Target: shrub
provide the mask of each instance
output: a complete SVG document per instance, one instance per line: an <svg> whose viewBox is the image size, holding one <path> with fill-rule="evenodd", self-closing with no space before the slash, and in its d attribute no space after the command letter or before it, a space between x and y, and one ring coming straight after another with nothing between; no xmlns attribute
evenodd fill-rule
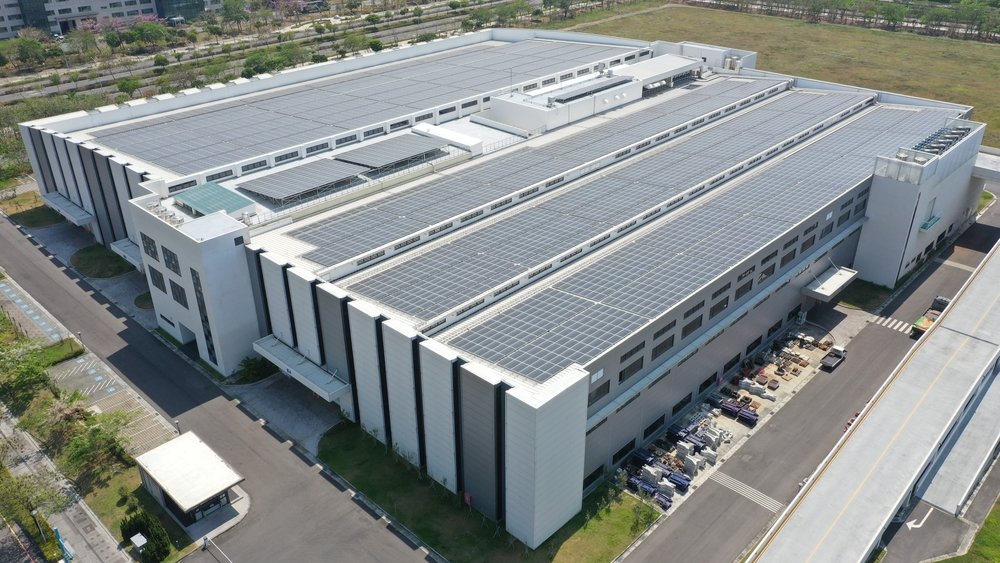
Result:
<svg viewBox="0 0 1000 563"><path fill-rule="evenodd" d="M153 60L154 66L159 67L166 67L169 63L169 59L165 55L161 54L157 54Z"/></svg>
<svg viewBox="0 0 1000 563"><path fill-rule="evenodd" d="M139 511L122 520L120 527L123 539L127 541L139 532L148 540L141 553L141 559L143 563L158 563L166 558L170 551L170 542L168 534L160 521L154 516L145 511Z"/></svg>

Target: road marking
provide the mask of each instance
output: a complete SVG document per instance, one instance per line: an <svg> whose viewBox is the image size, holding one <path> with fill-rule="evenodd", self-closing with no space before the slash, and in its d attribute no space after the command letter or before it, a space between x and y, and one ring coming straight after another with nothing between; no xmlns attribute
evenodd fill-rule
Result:
<svg viewBox="0 0 1000 563"><path fill-rule="evenodd" d="M909 335L911 328L910 323L889 317L879 316L872 322L877 325Z"/></svg>
<svg viewBox="0 0 1000 563"><path fill-rule="evenodd" d="M772 498L760 491L720 471L717 471L710 476L710 479L750 500L769 511L776 514L784 508L784 504Z"/></svg>
<svg viewBox="0 0 1000 563"><path fill-rule="evenodd" d="M917 529L922 527L935 508L930 507L924 517L920 520L918 524L916 519L907 522L906 525L909 530Z"/></svg>
<svg viewBox="0 0 1000 563"><path fill-rule="evenodd" d="M942 264L964 270L970 272L974 272L975 268L970 266L938 257L934 259L934 261Z"/></svg>

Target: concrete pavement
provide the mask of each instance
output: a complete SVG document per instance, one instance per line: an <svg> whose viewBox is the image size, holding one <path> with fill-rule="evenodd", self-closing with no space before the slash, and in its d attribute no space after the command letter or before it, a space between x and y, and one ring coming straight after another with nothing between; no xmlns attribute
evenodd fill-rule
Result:
<svg viewBox="0 0 1000 563"><path fill-rule="evenodd" d="M43 306L73 332L81 331L86 346L111 367L170 420L179 420L182 430L193 430L246 478L244 488L254 501L254 509L239 526L215 540L235 561L413 561L424 558L424 552L406 543L356 504L349 495L331 486L312 465L307 465L234 405L221 391L76 275L26 239L13 224L0 222L0 262Z"/></svg>

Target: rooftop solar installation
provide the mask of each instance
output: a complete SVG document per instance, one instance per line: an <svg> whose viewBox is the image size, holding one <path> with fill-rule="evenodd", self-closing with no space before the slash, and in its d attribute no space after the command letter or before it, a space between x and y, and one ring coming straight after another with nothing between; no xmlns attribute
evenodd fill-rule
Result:
<svg viewBox="0 0 1000 563"><path fill-rule="evenodd" d="M888 154L940 127L954 112L924 108L918 111L880 107L783 159L749 179L705 202L685 206L680 212L609 253L560 278L522 293L518 301L497 313L474 317L450 330L440 338L460 350L534 380L542 382L572 363L586 364L644 324L668 311L700 288L727 271L871 175L876 154ZM577 307L553 318L553 303L578 303Z"/></svg>
<svg viewBox="0 0 1000 563"><path fill-rule="evenodd" d="M436 138L409 133L393 137L338 154L334 158L339 161L368 167L374 169L379 169L424 156L439 151L448 146L447 142Z"/></svg>
<svg viewBox="0 0 1000 563"><path fill-rule="evenodd" d="M537 40L528 40L515 43L484 43L274 90L90 132L97 143L147 161L180 174L188 174L246 159L368 125L384 122L447 103L508 87L513 82L522 82L628 52L627 47Z"/></svg>
<svg viewBox="0 0 1000 563"><path fill-rule="evenodd" d="M666 98L636 113L620 117L542 147L519 149L400 193L388 196L366 206L310 223L289 232L290 236L318 247L302 257L323 266L331 266L358 256L376 247L400 239L471 209L516 192L532 184L558 175L567 170L698 117L723 108L737 100L762 92L781 83L775 80L721 79L710 82L676 97Z"/></svg>
<svg viewBox="0 0 1000 563"><path fill-rule="evenodd" d="M190 208L200 215L207 215L221 210L230 213L252 206L254 202L244 196L227 189L214 182L208 182L179 193L174 196L175 202Z"/></svg>
<svg viewBox="0 0 1000 563"><path fill-rule="evenodd" d="M358 282L342 281L347 288L422 321L426 321L571 250L606 231L722 173L746 159L868 98L864 95L794 92L756 110L741 114L716 127L682 139L670 148L578 187L563 188L551 197L517 208L511 215L485 227L457 233L444 245L371 275L361 274ZM782 117L767 135L755 133L759 120L757 110ZM738 243L720 250L736 255L741 250ZM718 154L713 159L701 156L709 147Z"/></svg>
<svg viewBox="0 0 1000 563"><path fill-rule="evenodd" d="M304 195L329 189L341 184L349 184L350 180L357 179L358 175L368 171L368 167L325 158L285 169L280 169L276 172L237 184L239 188L278 202L284 202Z"/></svg>

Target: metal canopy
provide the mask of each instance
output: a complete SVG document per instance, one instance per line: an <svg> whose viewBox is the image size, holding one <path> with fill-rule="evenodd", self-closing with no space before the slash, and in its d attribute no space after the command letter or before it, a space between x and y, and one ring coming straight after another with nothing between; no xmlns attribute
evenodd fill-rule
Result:
<svg viewBox="0 0 1000 563"><path fill-rule="evenodd" d="M174 196L175 202L192 210L198 215L207 215L221 210L227 213L232 213L253 205L253 201L214 182L205 182L207 183L182 191Z"/></svg>
<svg viewBox="0 0 1000 563"><path fill-rule="evenodd" d="M339 161L355 164L374 169L381 169L411 160L423 158L448 146L447 142L440 139L408 133L363 146L334 156Z"/></svg>
<svg viewBox="0 0 1000 563"><path fill-rule="evenodd" d="M321 191L350 185L352 180L358 180L358 175L368 171L366 167L330 159L322 159L309 162L254 179L238 183L239 188L277 202L282 203Z"/></svg>

